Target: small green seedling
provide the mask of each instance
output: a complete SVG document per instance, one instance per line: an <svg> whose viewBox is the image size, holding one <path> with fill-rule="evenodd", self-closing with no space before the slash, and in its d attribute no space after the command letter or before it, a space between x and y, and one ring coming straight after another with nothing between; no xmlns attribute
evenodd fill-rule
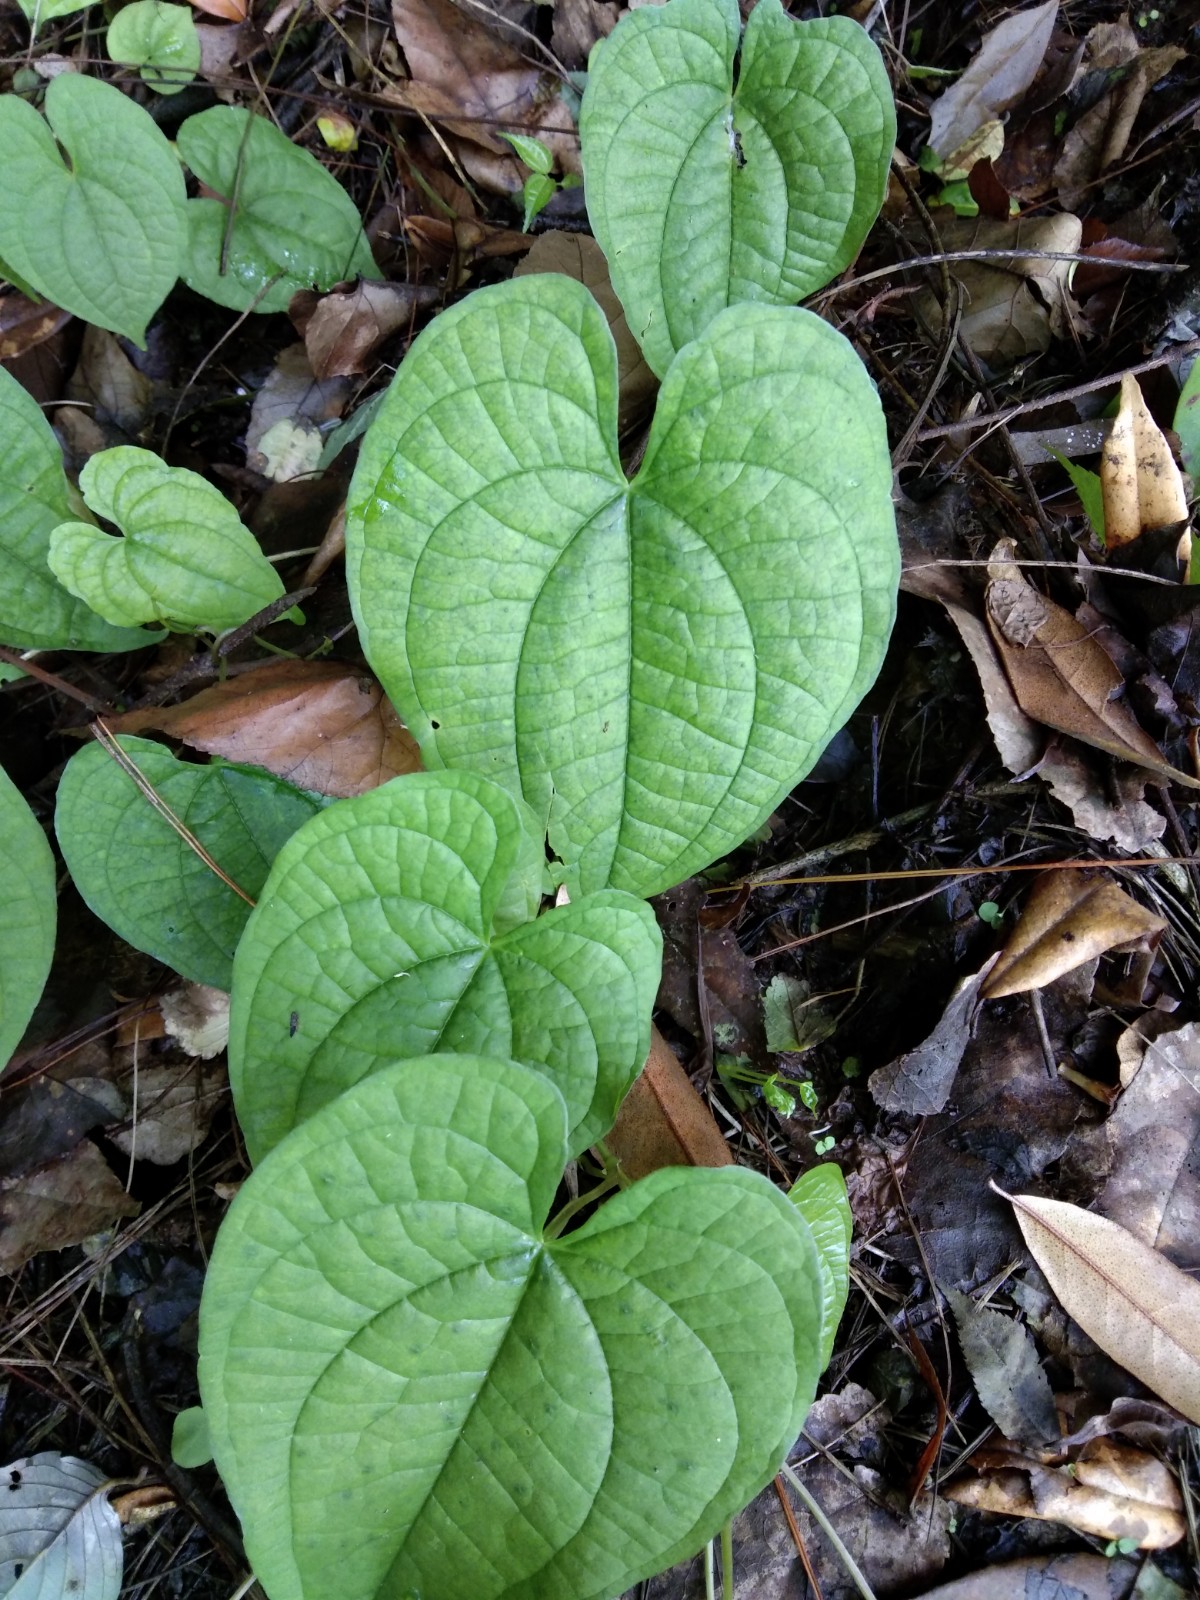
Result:
<svg viewBox="0 0 1200 1600"><path fill-rule="evenodd" d="M836 1147L836 1139L831 1133L819 1136L814 1136L813 1141L814 1153L818 1155L826 1155Z"/></svg>
<svg viewBox="0 0 1200 1600"><path fill-rule="evenodd" d="M977 914L981 921L994 929L998 929L1003 925L1004 913L996 901L986 900L977 907Z"/></svg>
<svg viewBox="0 0 1200 1600"><path fill-rule="evenodd" d="M792 1085L784 1081L778 1072L765 1073L755 1068L748 1056L717 1053L714 1063L718 1076L734 1104L740 1109L747 1109L752 1102L744 1088L750 1087L759 1091L764 1102L781 1117L791 1117L795 1112L796 1101Z"/></svg>
<svg viewBox="0 0 1200 1600"><path fill-rule="evenodd" d="M113 17L108 29L106 47L112 60L121 64L138 67L143 80L152 91L163 95L175 94L192 82L200 67L201 49L193 13L188 6L170 3L166 0L132 0Z"/></svg>
<svg viewBox="0 0 1200 1600"><path fill-rule="evenodd" d="M505 132L500 135L510 143L518 156L529 169L522 191L524 211L522 231L528 232L534 220L544 209L558 190L577 187L581 181L576 174L569 174L556 181L551 175L554 158L548 147L539 140L527 135Z"/></svg>

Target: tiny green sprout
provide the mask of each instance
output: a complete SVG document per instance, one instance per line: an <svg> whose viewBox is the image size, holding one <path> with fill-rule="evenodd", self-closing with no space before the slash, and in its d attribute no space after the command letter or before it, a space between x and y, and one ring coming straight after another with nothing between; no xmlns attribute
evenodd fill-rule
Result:
<svg viewBox="0 0 1200 1600"><path fill-rule="evenodd" d="M804 1080L797 1085L796 1092L804 1105L809 1111L814 1112L818 1109L819 1099L816 1089L811 1080Z"/></svg>
<svg viewBox="0 0 1200 1600"><path fill-rule="evenodd" d="M568 174L560 181L552 178L553 154L545 144L532 136L503 132L500 136L510 143L519 158L530 170L522 191L524 210L522 232L528 232L533 222L559 189L577 187L581 181L576 174Z"/></svg>
<svg viewBox="0 0 1200 1600"><path fill-rule="evenodd" d="M718 1053L715 1059L716 1071L726 1091L738 1110L747 1110L753 1097L745 1092L747 1087L760 1089L764 1101L780 1116L789 1117L795 1113L795 1094L790 1086L785 1086L777 1072L768 1074L756 1069L748 1056ZM811 1084L799 1088L802 1095L804 1087L812 1089Z"/></svg>
<svg viewBox="0 0 1200 1600"><path fill-rule="evenodd" d="M860 1059L855 1056L848 1056L841 1062L841 1071L844 1078L848 1080L853 1080L861 1075L862 1068Z"/></svg>
<svg viewBox="0 0 1200 1600"><path fill-rule="evenodd" d="M778 1074L773 1074L762 1083L762 1095L766 1103L781 1117L790 1117L795 1112L795 1101L791 1093L780 1083Z"/></svg>
<svg viewBox="0 0 1200 1600"><path fill-rule="evenodd" d="M999 929L1003 924L1004 913L996 902L991 900L986 900L980 904L977 910L977 914L981 920L994 929Z"/></svg>
<svg viewBox="0 0 1200 1600"><path fill-rule="evenodd" d="M1139 1549L1139 1542L1137 1538L1129 1536L1125 1536L1118 1539L1109 1541L1104 1548L1104 1556L1111 1558L1120 1555L1131 1555Z"/></svg>
<svg viewBox="0 0 1200 1600"><path fill-rule="evenodd" d="M836 1146L836 1139L831 1133L818 1138L814 1138L814 1152L818 1155L824 1155L831 1151Z"/></svg>

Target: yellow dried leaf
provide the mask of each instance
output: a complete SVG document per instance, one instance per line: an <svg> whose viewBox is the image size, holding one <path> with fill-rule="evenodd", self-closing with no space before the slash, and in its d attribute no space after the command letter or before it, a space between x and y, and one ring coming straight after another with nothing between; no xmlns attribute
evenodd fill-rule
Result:
<svg viewBox="0 0 1200 1600"><path fill-rule="evenodd" d="M1103 496L1106 546L1110 552L1137 539L1146 530L1188 520L1187 498L1181 474L1166 439L1147 408L1136 378L1127 373L1122 380L1119 410L1102 455L1100 475Z"/></svg>
<svg viewBox="0 0 1200 1600"><path fill-rule="evenodd" d="M1143 907L1108 878L1083 871L1051 871L1036 878L1027 903L981 992L989 1000L1042 987L1107 951L1156 944L1166 930L1166 921Z"/></svg>

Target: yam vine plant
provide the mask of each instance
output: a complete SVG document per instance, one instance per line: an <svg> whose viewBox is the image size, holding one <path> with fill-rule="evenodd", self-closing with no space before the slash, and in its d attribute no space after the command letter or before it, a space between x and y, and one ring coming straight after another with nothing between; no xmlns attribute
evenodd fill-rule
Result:
<svg viewBox="0 0 1200 1600"><path fill-rule="evenodd" d="M364 654L420 745L426 771L332 804L246 766L188 764L141 738L121 740L128 758L257 907L251 910L183 842L98 744L74 756L60 785L55 831L79 892L124 938L188 977L231 989L230 1074L253 1168L217 1236L201 1309L199 1380L212 1452L270 1600L603 1600L697 1549L774 1474L801 1429L845 1299L848 1215L837 1169L816 1169L791 1198L744 1168L662 1170L619 1192L573 1231L550 1216L566 1163L602 1139L647 1054L662 942L646 899L704 869L749 837L804 775L875 679L891 628L899 572L885 426L872 383L847 340L796 303L852 261L881 205L895 127L879 52L858 25L836 18L799 24L761 0L742 34L737 0L672 0L629 13L593 53L580 121L588 211L630 325L662 383L641 466L630 481L617 454L617 355L604 313L579 282L545 274L480 288L435 318L410 348L365 435L346 510L349 588ZM234 160L245 162L232 220L220 199L187 199L182 169L143 111L102 82L65 74L50 84L42 111L12 95L0 99L0 253L9 278L137 341L177 276L229 307L280 310L294 290L375 269L346 195L266 124L222 106L183 123L178 155L211 190L230 195ZM75 492L39 408L0 374L0 639L23 649L129 650L175 630L233 628L283 592L246 530L212 485L134 448L93 457ZM0 1046L12 1053L37 999L54 945L54 862L19 793L0 786L0 847L16 891L0 961ZM143 252L118 278L105 265L116 237ZM118 137L129 151L124 191L105 152Z"/></svg>

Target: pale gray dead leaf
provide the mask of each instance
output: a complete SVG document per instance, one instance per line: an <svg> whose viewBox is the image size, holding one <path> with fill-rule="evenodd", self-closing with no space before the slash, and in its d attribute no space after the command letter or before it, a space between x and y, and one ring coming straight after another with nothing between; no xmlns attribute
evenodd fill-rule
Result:
<svg viewBox="0 0 1200 1600"><path fill-rule="evenodd" d="M1013 1562L985 1566L978 1572L926 1591L919 1600L1134 1600L1129 1591L1137 1571L1137 1563L1128 1558L1072 1553L1034 1556ZM1186 1600L1181 1591L1178 1600Z"/></svg>
<svg viewBox="0 0 1200 1600"><path fill-rule="evenodd" d="M260 448L265 436L281 421L311 425L317 428L340 417L350 393L350 379L340 377L319 380L314 376L304 344L297 344L284 348L253 402L245 443L247 464L262 472L267 464Z"/></svg>
<svg viewBox="0 0 1200 1600"><path fill-rule="evenodd" d="M874 1100L886 1110L912 1116L925 1116L940 1112L946 1104L960 1063L971 1037L980 1002L981 987L994 962L993 956L980 971L962 980L956 986L941 1018L931 1034L921 1044L872 1073L868 1085Z"/></svg>
<svg viewBox="0 0 1200 1600"><path fill-rule="evenodd" d="M117 1600L123 1576L123 1545L120 1521L105 1492L108 1476L89 1462L55 1452L44 1452L12 1462L0 1469L0 1595L6 1600Z"/></svg>
<svg viewBox="0 0 1200 1600"><path fill-rule="evenodd" d="M1010 14L984 37L979 50L961 77L936 101L932 109L929 144L944 161L953 156L985 123L999 119L999 115L1017 102L1033 82L1045 56L1055 24L1059 0L1046 0L1045 4Z"/></svg>
<svg viewBox="0 0 1200 1600"><path fill-rule="evenodd" d="M969 1296L947 1287L943 1291L955 1318L960 1345L980 1402L999 1428L1009 1439L1028 1444L1042 1444L1058 1437L1057 1418L1052 1390L1029 1332L1013 1318L976 1304Z"/></svg>
<svg viewBox="0 0 1200 1600"><path fill-rule="evenodd" d="M110 1132L112 1143L131 1159L169 1166L190 1154L205 1138L217 1109L227 1091L227 1076L223 1066L193 1060L182 1063L141 1065L135 1078L131 1070L120 1083L131 1103L127 1126Z"/></svg>
<svg viewBox="0 0 1200 1600"><path fill-rule="evenodd" d="M1200 1024L1195 1023L1146 1041L1140 1067L1121 1096L1105 1127L1113 1157L1107 1181L1096 1208L1186 1270L1200 1269Z"/></svg>

